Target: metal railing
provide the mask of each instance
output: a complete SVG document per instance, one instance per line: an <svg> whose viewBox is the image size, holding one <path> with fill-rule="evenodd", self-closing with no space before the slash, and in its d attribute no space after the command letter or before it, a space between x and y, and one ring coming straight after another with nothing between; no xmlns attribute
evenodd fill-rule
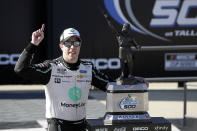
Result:
<svg viewBox="0 0 197 131"><path fill-rule="evenodd" d="M138 50L134 47L132 47L130 48L134 51L164 51L179 50L193 50L197 49L197 45L174 45L172 46L142 46L140 50Z"/></svg>
<svg viewBox="0 0 197 131"><path fill-rule="evenodd" d="M189 76L187 77L163 77L149 78L145 78L147 81L152 82L172 82L176 81L183 82L193 81L197 81L197 76L195 77Z"/></svg>

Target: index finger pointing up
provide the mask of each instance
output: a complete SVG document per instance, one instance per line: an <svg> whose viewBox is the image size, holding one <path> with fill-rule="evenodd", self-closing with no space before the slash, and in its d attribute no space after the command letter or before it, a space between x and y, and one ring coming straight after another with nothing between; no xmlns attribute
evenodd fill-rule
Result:
<svg viewBox="0 0 197 131"><path fill-rule="evenodd" d="M42 24L41 30L43 33L45 26L45 24Z"/></svg>

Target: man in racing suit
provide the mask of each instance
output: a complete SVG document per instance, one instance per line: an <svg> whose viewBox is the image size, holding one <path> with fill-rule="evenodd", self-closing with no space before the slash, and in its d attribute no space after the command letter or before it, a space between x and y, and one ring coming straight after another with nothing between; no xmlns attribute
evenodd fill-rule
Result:
<svg viewBox="0 0 197 131"><path fill-rule="evenodd" d="M20 56L14 70L18 74L23 77L30 80L46 85L45 89L46 103L46 116L48 123L48 131L85 131L86 125L86 108L88 96L90 85L93 85L104 91L106 90L106 86L109 81L113 81L109 77L104 74L100 72L89 62L80 60L78 57L82 41L79 32L73 28L71 28L64 30L60 38L60 43L59 45L63 55L57 59L44 61L43 63L37 64L31 64L34 55L36 52L41 42L44 38L44 23L40 29L32 33L32 40L24 50Z"/></svg>

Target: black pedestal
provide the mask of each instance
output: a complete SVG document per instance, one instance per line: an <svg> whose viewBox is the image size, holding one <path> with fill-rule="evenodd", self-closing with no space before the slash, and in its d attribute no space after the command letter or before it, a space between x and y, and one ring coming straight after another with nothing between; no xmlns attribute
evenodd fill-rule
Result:
<svg viewBox="0 0 197 131"><path fill-rule="evenodd" d="M143 123L125 123L119 124L105 125L103 119L88 119L88 131L171 131L171 123L169 121L162 117L152 117L151 120L153 122Z"/></svg>

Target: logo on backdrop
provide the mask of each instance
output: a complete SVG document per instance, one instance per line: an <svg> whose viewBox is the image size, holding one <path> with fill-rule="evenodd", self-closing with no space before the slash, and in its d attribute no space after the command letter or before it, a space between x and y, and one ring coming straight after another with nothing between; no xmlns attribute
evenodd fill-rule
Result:
<svg viewBox="0 0 197 131"><path fill-rule="evenodd" d="M144 4L146 5L146 9L141 10L142 6L140 2L132 0L104 0L104 4L108 12L113 18L115 20L120 24L122 25L125 23L130 23L131 26L131 30L135 30L134 31L144 35L148 35L160 40L164 41L169 42L175 39L184 39L181 37L189 37L194 39L195 38L196 40L197 32L197 1L195 0L158 0L146 1L144 0ZM135 6L135 11L134 9Z"/></svg>
<svg viewBox="0 0 197 131"><path fill-rule="evenodd" d="M21 54L0 54L0 65L15 65L20 55Z"/></svg>
<svg viewBox="0 0 197 131"><path fill-rule="evenodd" d="M120 69L120 65L121 67L120 63L120 59L118 58L110 58L108 59L104 58L100 58L94 59L84 58L83 60L92 62L96 68L100 70L111 69Z"/></svg>

